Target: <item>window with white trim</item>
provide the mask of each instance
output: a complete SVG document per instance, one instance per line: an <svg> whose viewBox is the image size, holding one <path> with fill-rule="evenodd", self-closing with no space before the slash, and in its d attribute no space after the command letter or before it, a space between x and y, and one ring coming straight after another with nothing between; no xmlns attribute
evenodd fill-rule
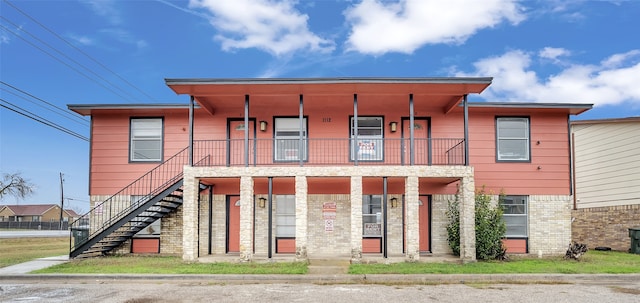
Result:
<svg viewBox="0 0 640 303"><path fill-rule="evenodd" d="M384 144L383 137L383 117L358 117L357 132L354 121L354 117L351 117L350 137L352 138L351 143L351 161L355 160L357 155L358 161L382 161L383 159ZM356 133L357 133L357 143L353 140Z"/></svg>
<svg viewBox="0 0 640 303"><path fill-rule="evenodd" d="M362 207L363 237L382 237L382 195L364 195L362 199Z"/></svg>
<svg viewBox="0 0 640 303"><path fill-rule="evenodd" d="M519 238L528 237L528 196L505 196L502 202L503 210L503 217L506 224L506 237Z"/></svg>
<svg viewBox="0 0 640 303"><path fill-rule="evenodd" d="M295 237L295 195L275 195L276 205L276 237Z"/></svg>
<svg viewBox="0 0 640 303"><path fill-rule="evenodd" d="M529 118L523 117L501 117L496 118L497 158L498 161L530 161L530 148L529 143L530 141Z"/></svg>
<svg viewBox="0 0 640 303"><path fill-rule="evenodd" d="M307 160L307 119L303 117L302 130L302 150L300 150L300 118L275 118L274 128L275 160L278 161L299 161L301 156L303 160Z"/></svg>
<svg viewBox="0 0 640 303"><path fill-rule="evenodd" d="M130 161L135 162L157 162L162 161L163 131L163 118L132 118L130 126Z"/></svg>

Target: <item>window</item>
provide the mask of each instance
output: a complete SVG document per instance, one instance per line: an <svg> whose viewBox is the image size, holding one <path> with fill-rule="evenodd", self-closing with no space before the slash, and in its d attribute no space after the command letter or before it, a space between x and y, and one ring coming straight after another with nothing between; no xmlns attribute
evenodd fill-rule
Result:
<svg viewBox="0 0 640 303"><path fill-rule="evenodd" d="M383 117L358 117L357 136L357 142L351 141L351 161L355 160L356 155L359 161L382 161L384 148L383 143ZM356 133L354 118L351 116L351 131L350 135L353 140Z"/></svg>
<svg viewBox="0 0 640 303"><path fill-rule="evenodd" d="M527 225L528 217L528 196L506 196L502 202L504 212L503 216L507 227L506 233L506 237L528 237Z"/></svg>
<svg viewBox="0 0 640 303"><path fill-rule="evenodd" d="M278 195L275 197L276 203L276 237L295 237L295 195Z"/></svg>
<svg viewBox="0 0 640 303"><path fill-rule="evenodd" d="M307 119L303 118L303 123L302 137L303 141L302 151L300 151L300 122L299 118L275 118L275 129L274 133L275 139L275 149L274 147L275 155L275 160L280 161L299 161L301 156L306 162L307 158Z"/></svg>
<svg viewBox="0 0 640 303"><path fill-rule="evenodd" d="M34 222L39 222L40 220L40 216L34 215L33 217L32 215L31 221Z"/></svg>
<svg viewBox="0 0 640 303"><path fill-rule="evenodd" d="M138 118L134 119L131 119L130 140L130 161L135 162L155 162L162 161L163 131L163 122L162 118Z"/></svg>
<svg viewBox="0 0 640 303"><path fill-rule="evenodd" d="M363 195L363 205L362 209L363 215L362 222L363 220L363 236L368 237L382 237L382 196L378 195Z"/></svg>
<svg viewBox="0 0 640 303"><path fill-rule="evenodd" d="M501 117L496 119L497 155L497 161L530 161L530 155L529 136L530 132L529 127L529 118L507 117Z"/></svg>

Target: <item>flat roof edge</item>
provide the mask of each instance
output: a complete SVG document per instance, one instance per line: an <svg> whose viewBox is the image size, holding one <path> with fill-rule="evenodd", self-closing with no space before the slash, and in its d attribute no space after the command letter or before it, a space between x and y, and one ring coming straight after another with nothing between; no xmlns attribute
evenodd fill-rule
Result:
<svg viewBox="0 0 640 303"><path fill-rule="evenodd" d="M538 108L580 108L589 109L593 108L593 104L587 103L548 103L526 102L469 102L468 105L470 107L492 107L515 108L521 107Z"/></svg>
<svg viewBox="0 0 640 303"><path fill-rule="evenodd" d="M414 83L470 83L491 84L493 77L401 77L397 78L391 77L328 77L324 78L165 78L166 85L202 85L207 84L211 85L220 84L218 85L227 84L312 84L335 83L405 83L409 84Z"/></svg>

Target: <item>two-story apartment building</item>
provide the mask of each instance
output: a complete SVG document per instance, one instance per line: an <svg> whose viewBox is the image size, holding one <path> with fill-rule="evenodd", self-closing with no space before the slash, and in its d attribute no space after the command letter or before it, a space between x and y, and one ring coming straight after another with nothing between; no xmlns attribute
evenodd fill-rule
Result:
<svg viewBox="0 0 640 303"><path fill-rule="evenodd" d="M450 253L446 238L446 210L448 202L458 198L461 206L461 260L475 261L474 193L480 186L494 193L506 193L505 216L508 227L506 244L510 253L562 254L571 240L571 196L569 132L569 117L592 108L590 104L556 104L467 102L468 94L479 94L491 84L492 78L307 78L303 79L166 79L166 84L177 94L190 96L190 104L103 104L69 105L70 110L91 117L90 191L92 210L83 220L90 220L89 238L74 244L71 256L94 253L154 251L182 255L186 261L206 256L228 257L243 260L286 258L342 257L357 262L367 259L399 258L414 261L425 255ZM152 221L156 226L151 233L147 228Z"/></svg>

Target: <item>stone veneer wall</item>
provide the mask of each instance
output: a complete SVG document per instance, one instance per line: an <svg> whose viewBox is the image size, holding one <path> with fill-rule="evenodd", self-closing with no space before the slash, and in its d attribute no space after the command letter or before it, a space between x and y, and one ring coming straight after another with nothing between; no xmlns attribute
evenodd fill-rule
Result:
<svg viewBox="0 0 640 303"><path fill-rule="evenodd" d="M447 238L448 236L446 228L448 221L446 214L449 201L455 201L455 195L432 195L431 214L431 246L432 254L452 254L452 251L448 244Z"/></svg>
<svg viewBox="0 0 640 303"><path fill-rule="evenodd" d="M332 256L350 256L351 250L350 244L351 240L351 207L350 196L345 194L328 195L308 195L307 232L308 241L307 254L311 257L315 255ZM336 202L336 217L334 221L333 231L325 231L325 222L323 216L323 202Z"/></svg>
<svg viewBox="0 0 640 303"><path fill-rule="evenodd" d="M565 253L571 241L571 211L572 201L571 196L565 195L530 195L529 200L529 253L540 255L556 255Z"/></svg>
<svg viewBox="0 0 640 303"><path fill-rule="evenodd" d="M213 213L212 214L212 220L211 254L224 254L226 251L226 195L216 195L214 194L212 198ZM199 224L199 256L207 256L209 252L209 239L208 235L209 231L209 209L208 194L201 195L200 203Z"/></svg>
<svg viewBox="0 0 640 303"><path fill-rule="evenodd" d="M183 251L182 248L182 227L183 223L182 206L177 208L177 209L161 219L160 249L160 254L181 255Z"/></svg>
<svg viewBox="0 0 640 303"><path fill-rule="evenodd" d="M574 219L572 226L572 232L573 240L577 242L587 244L588 248L592 249L599 246L608 247L614 250L627 252L631 246L629 234L629 228L636 227L640 227L640 204L629 205L589 208L580 209L571 211Z"/></svg>

